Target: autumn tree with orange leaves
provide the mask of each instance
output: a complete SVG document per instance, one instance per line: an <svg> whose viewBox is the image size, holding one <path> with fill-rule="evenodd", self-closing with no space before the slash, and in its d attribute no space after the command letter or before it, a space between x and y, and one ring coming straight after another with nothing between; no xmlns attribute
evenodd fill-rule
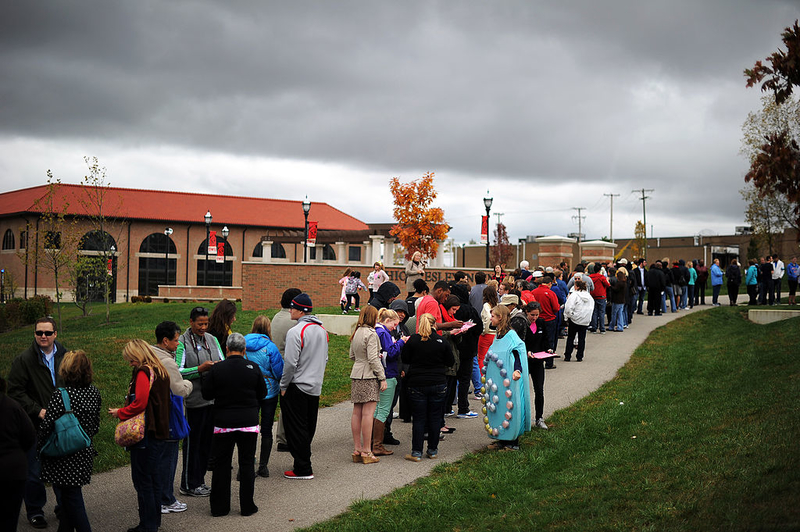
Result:
<svg viewBox="0 0 800 532"><path fill-rule="evenodd" d="M438 252L439 241L444 240L450 229L444 219L444 211L440 208L430 206L437 195L434 185L434 172L428 172L421 179L412 181L408 183L401 183L398 177L393 177L390 181L390 190L394 198L394 206L393 214L397 224L392 227L390 234L398 239L406 251L405 257L410 260L414 252L420 251L424 257L434 258Z"/></svg>

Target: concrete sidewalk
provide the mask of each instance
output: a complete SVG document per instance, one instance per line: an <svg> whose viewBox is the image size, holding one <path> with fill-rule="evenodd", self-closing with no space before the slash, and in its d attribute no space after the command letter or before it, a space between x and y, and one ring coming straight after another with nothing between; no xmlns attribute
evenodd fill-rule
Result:
<svg viewBox="0 0 800 532"><path fill-rule="evenodd" d="M371 465L355 464L351 462L352 440L350 429L351 403L345 402L320 411L318 429L312 447L315 479L310 481L285 480L281 472L292 468L291 454L273 452L269 464L271 478L256 478L255 500L260 512L247 518L238 515L238 485L233 481L231 516L211 518L208 498L178 497L190 507L184 513L163 515L161 530L165 532L207 530L211 523L216 531L290 530L311 525L342 513L355 500L377 498L426 474L441 461L456 461L465 454L485 447L490 441L479 419L448 418L447 424L458 430L439 445L439 459L412 463L402 458L410 451L411 425L395 420L393 431L402 444L393 448L395 455L381 458L381 463ZM692 311L682 311L657 317L636 316L629 329L622 333L588 334L585 358L583 363L556 361L557 369L546 371L545 392L545 417L585 396L615 376L618 370L654 329ZM102 532L127 529L138 524L136 497L129 471L127 467L94 476L91 484L84 488L87 511L94 530ZM48 504L45 510L52 531L58 527L53 511L55 496L48 488ZM23 506L19 530L34 530L25 521ZM479 411L481 404L472 398L472 410ZM557 352L563 355L565 340L560 340ZM205 482L210 485L212 475L208 473Z"/></svg>

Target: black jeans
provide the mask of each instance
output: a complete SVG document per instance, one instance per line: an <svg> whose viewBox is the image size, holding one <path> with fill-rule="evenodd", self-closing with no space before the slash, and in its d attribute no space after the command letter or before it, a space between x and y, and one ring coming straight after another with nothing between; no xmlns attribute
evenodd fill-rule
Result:
<svg viewBox="0 0 800 532"><path fill-rule="evenodd" d="M737 303L738 295L740 284L736 284L728 282L727 284L729 300L731 305L735 305Z"/></svg>
<svg viewBox="0 0 800 532"><path fill-rule="evenodd" d="M534 393L534 400L535 416L534 420L537 420L543 417L544 395L543 390L545 375L544 361L540 359L528 358L528 364L529 374L532 382Z"/></svg>
<svg viewBox="0 0 800 532"><path fill-rule="evenodd" d="M557 338L556 321L557 320L544 321L544 333L546 336L548 343L549 349L553 349L555 352L555 345L554 338ZM552 368L554 365L554 358L548 358L545 363L545 368Z"/></svg>
<svg viewBox="0 0 800 532"><path fill-rule="evenodd" d="M184 440L183 455L183 469L181 483L181 489L193 489L205 484L205 474L207 470L211 451L213 432L213 416L212 412L213 406L207 406L198 408L186 408L186 416L190 429L189 436Z"/></svg>
<svg viewBox="0 0 800 532"><path fill-rule="evenodd" d="M143 447L134 447L130 449L131 467L131 476L137 494L139 521L138 527L144 532L156 532L161 524L161 496L163 492L162 480L163 476L159 468L163 465L163 455L166 451L166 442L146 436Z"/></svg>
<svg viewBox="0 0 800 532"><path fill-rule="evenodd" d="M45 485L40 479L41 469L41 464L37 450L38 443L36 440L33 447L29 451L27 456L28 460L28 478L25 485L24 498L27 518L44 515L43 509L47 501L47 497Z"/></svg>
<svg viewBox="0 0 800 532"><path fill-rule="evenodd" d="M446 395L447 385L443 383L438 385L424 386L409 386L408 391L412 409L412 453L422 453L424 441L424 433L428 433L428 452L438 451L439 436Z"/></svg>
<svg viewBox="0 0 800 532"><path fill-rule="evenodd" d="M748 305L755 305L759 302L757 301L758 291L758 284L753 284L751 285L747 285L747 291L749 298Z"/></svg>
<svg viewBox="0 0 800 532"><path fill-rule="evenodd" d="M67 486L54 484L53 487L60 509L58 531L79 532L91 532L91 527L86 512L81 486Z"/></svg>
<svg viewBox="0 0 800 532"><path fill-rule="evenodd" d="M574 340L577 334L578 342L576 358L578 361L582 360L584 356L585 342L587 326L583 325L577 325L570 321L568 330L567 345L564 355L564 361L570 361L574 346Z"/></svg>
<svg viewBox="0 0 800 532"><path fill-rule="evenodd" d="M278 403L278 394L275 398L265 399L260 402L261 416L260 430L261 434L261 447L259 461L259 467L268 465L269 460L273 443L273 426L275 414Z"/></svg>
<svg viewBox="0 0 800 532"><path fill-rule="evenodd" d="M25 488L26 480L12 480L8 479L0 483L0 530L16 531Z"/></svg>
<svg viewBox="0 0 800 532"><path fill-rule="evenodd" d="M288 445L294 460L293 471L298 476L308 476L313 474L311 460L311 444L316 430L319 406L319 397L310 395L303 392L292 382L281 398L280 402L284 418L284 426Z"/></svg>
<svg viewBox="0 0 800 532"><path fill-rule="evenodd" d="M467 414L470 410L468 396L473 365L476 354L460 354L460 364L457 373L458 393L458 414Z"/></svg>
<svg viewBox="0 0 800 532"><path fill-rule="evenodd" d="M213 435L212 452L214 467L212 478L210 501L210 508L213 516L227 515L230 510L231 484L231 467L234 445L237 449L240 477L239 494L240 512L244 515L249 515L255 512L257 508L253 500L255 476L255 454L258 437L258 433L250 432L235 431L227 433Z"/></svg>

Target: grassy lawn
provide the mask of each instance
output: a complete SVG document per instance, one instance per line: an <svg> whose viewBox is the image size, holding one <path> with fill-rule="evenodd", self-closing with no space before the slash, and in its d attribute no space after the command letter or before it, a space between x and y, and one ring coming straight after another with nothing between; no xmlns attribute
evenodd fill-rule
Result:
<svg viewBox="0 0 800 532"><path fill-rule="evenodd" d="M763 326L746 322L746 309L723 307L686 316L655 331L614 379L586 398L550 417L551 430L526 434L521 451L514 453L485 451L469 455L457 463L439 465L433 474L376 501L358 501L344 515L310 529L315 531L416 530L658 530L800 530L800 378L800 318Z"/></svg>
<svg viewBox="0 0 800 532"><path fill-rule="evenodd" d="M167 320L175 321L183 328L188 327L188 318L190 311L198 303L120 303L112 305L111 323L105 324L105 307L99 303L89 317L82 317L76 307L67 304L62 307L63 324L57 340L68 349L84 349L90 355L95 373L95 384L101 392L103 400L100 431L94 441L99 454L95 461L95 472L105 471L128 463L128 455L113 442L113 433L116 420L105 414L107 407L121 407L131 375L131 368L121 359L121 349L130 339L141 338L151 343L155 342L154 329L159 322ZM349 398L350 390L350 370L352 363L349 359L349 338L330 335L329 358L320 403L325 407ZM13 358L33 343L33 325L17 330L0 334L0 375L7 376ZM248 333L253 320L260 312L239 310L236 321L232 328L235 332ZM342 313L338 307L315 309L319 313ZM262 312L272 318L278 309ZM213 304L206 304L205 307L213 308Z"/></svg>

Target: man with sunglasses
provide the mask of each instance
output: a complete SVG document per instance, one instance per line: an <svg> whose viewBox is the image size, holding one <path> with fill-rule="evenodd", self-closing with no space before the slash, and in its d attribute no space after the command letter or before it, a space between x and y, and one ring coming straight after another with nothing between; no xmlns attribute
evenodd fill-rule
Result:
<svg viewBox="0 0 800 532"><path fill-rule="evenodd" d="M60 365L66 350L62 344L56 342L57 336L56 322L49 316L37 320L34 325L35 335L33 345L14 359L8 375L8 396L16 400L30 417L37 429L45 415L45 408L57 386L62 384L58 375ZM43 509L47 500L45 485L40 479L41 466L36 453L36 444L28 454L28 480L26 484L24 496L28 521L34 528L47 528Z"/></svg>

